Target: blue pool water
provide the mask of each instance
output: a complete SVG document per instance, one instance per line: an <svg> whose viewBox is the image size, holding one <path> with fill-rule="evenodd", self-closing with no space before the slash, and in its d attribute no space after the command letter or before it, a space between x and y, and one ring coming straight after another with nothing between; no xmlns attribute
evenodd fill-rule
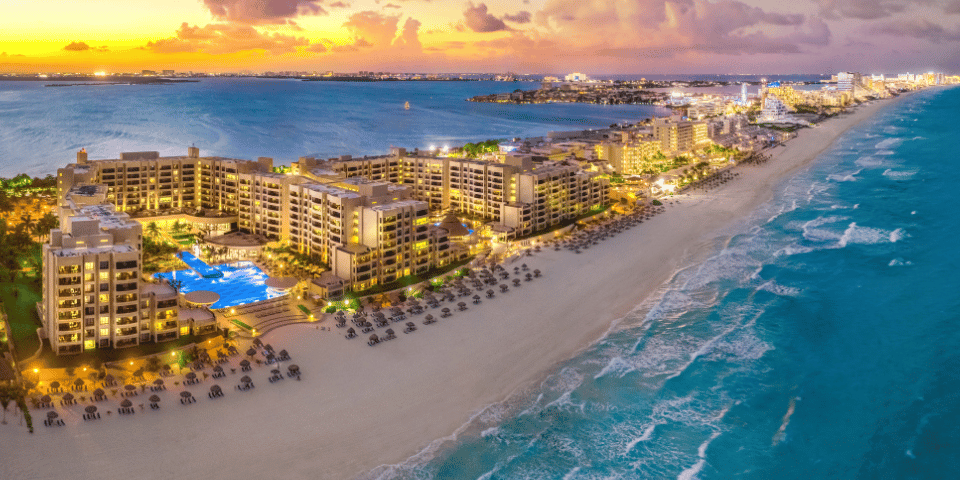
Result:
<svg viewBox="0 0 960 480"><path fill-rule="evenodd" d="M958 290L960 219L955 210L960 201L955 172L960 163L956 113L960 111L960 88L921 91L846 133L807 170L781 183L774 199L758 210L747 226L718 239L709 259L678 271L657 296L625 319L618 329L580 355L562 364L534 392L488 408L458 436L399 465L372 473L374 478L461 479L917 479L954 478L960 470L960 297Z"/></svg>
<svg viewBox="0 0 960 480"><path fill-rule="evenodd" d="M211 291L220 295L220 300L210 307L215 309L232 307L277 297L284 294L265 286L265 280L269 277L261 269L251 262L242 261L234 263L219 265L215 269L222 275L217 278L206 278L197 273L193 268L179 271L157 273L153 277L168 280L174 279L184 282L180 290L183 294L199 290ZM204 263L187 252L183 252L192 257L194 262ZM214 267L206 266L208 270Z"/></svg>
<svg viewBox="0 0 960 480"><path fill-rule="evenodd" d="M207 279L220 278L224 275L218 269L211 266L202 261L189 252L180 252L178 255L181 260L202 277Z"/></svg>

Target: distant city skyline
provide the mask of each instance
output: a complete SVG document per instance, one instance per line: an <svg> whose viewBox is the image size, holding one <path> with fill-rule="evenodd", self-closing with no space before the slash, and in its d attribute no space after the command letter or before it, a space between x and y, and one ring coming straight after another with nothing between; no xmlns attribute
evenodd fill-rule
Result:
<svg viewBox="0 0 960 480"><path fill-rule="evenodd" d="M480 2L421 0L160 0L147 4L125 0L47 1L13 0L4 4L4 15L0 22L0 72L138 72L145 69L209 72L317 71L472 72L554 73L580 71L590 74L815 73L849 70L868 72L955 71L960 67L960 0L803 0L788 3L753 0L487 0Z"/></svg>

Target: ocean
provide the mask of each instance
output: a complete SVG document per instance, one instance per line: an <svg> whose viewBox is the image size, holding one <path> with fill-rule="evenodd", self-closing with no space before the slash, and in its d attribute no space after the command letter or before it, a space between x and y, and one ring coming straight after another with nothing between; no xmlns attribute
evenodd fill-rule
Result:
<svg viewBox="0 0 960 480"><path fill-rule="evenodd" d="M960 298L957 292L959 219L953 210L960 198L952 172L960 163L955 117L960 108L960 88L926 90L890 107L845 134L809 168L781 182L774 197L742 225L717 240L707 260L681 269L660 291L624 319L606 337L560 366L541 384L501 404L491 405L460 430L400 465L378 470L382 478L427 479L792 479L917 479L953 477L960 469Z"/></svg>
<svg viewBox="0 0 960 480"><path fill-rule="evenodd" d="M476 103L465 100L476 95L534 89L539 85L531 82L387 82L373 83L305 82L295 80L221 78L174 85L43 87L50 82L0 81L0 176L10 177L22 172L42 177L75 160L75 152L86 147L91 159L116 158L124 151L159 151L163 155L185 155L188 146L195 144L203 154L245 159L273 157L276 164L288 164L302 156L330 157L387 154L392 145L409 149L451 146L491 139L543 136L551 131L580 130L670 114L665 108L643 105L608 106L584 104L515 105Z"/></svg>

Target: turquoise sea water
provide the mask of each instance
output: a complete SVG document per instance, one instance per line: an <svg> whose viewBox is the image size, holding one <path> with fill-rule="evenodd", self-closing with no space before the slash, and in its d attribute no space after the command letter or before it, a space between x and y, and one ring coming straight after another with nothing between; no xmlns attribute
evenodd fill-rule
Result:
<svg viewBox="0 0 960 480"><path fill-rule="evenodd" d="M386 478L501 479L792 479L954 478L960 470L960 299L958 287L960 220L955 210L960 201L955 174L960 162L956 117L960 107L960 88L924 91L894 106L847 133L809 169L781 183L776 197L757 212L746 228L718 241L711 259L678 271L656 296L600 342L562 365L533 392L486 409L458 436L399 465L376 472Z"/></svg>
<svg viewBox="0 0 960 480"><path fill-rule="evenodd" d="M554 131L607 127L613 123L669 114L666 109L650 106L608 106L581 104L562 104L523 106L465 102L471 96L538 88L538 84L527 82L394 82L372 83L311 82L269 79L205 79L199 82L174 85L44 87L44 82L0 81L0 176L12 176L22 172L41 177L74 160L76 151L86 147L91 159L116 158L123 151L160 151L162 155L185 155L187 146L196 143L202 154L251 159L263 156L275 158L275 164L288 164L301 156L375 155L388 153L390 147L427 148L493 139L538 136ZM409 101L410 111L402 108Z"/></svg>

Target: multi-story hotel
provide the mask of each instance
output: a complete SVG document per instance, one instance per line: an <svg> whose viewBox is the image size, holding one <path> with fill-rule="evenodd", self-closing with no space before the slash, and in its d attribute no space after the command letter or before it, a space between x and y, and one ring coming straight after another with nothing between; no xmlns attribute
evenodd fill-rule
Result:
<svg viewBox="0 0 960 480"><path fill-rule="evenodd" d="M707 126L705 122L673 121L668 118L658 118L653 123L653 135L661 144L661 148L664 152L681 153L701 148L709 144Z"/></svg>
<svg viewBox="0 0 960 480"><path fill-rule="evenodd" d="M661 142L650 137L642 138L626 139L620 142L612 141L604 142L597 146L597 157L611 165L616 173L623 175L641 175L652 169L657 168L654 159L657 153L661 151Z"/></svg>
<svg viewBox="0 0 960 480"><path fill-rule="evenodd" d="M295 164L294 171L310 173L311 178L364 177L381 180L408 187L412 198L425 202L431 210L447 210L479 219L501 224L511 231L513 236L527 235L581 215L608 202L608 182L597 173L583 172L578 165L567 165L560 162L546 162L535 165L529 156L509 156L502 162L444 157L409 155L404 149L394 149L391 155L359 159L345 158L323 162L305 157Z"/></svg>
<svg viewBox="0 0 960 480"><path fill-rule="evenodd" d="M39 306L45 333L54 352L58 354L72 354L95 348L136 346L142 343L175 340L181 333L209 331L214 327L213 316L194 315L181 326L176 292L166 285L146 285L141 283L142 247L142 225L123 212L117 212L112 204L106 203L107 189L102 185L81 185L75 186L63 196L59 214L60 228L51 231L49 243L43 245L43 299Z"/></svg>
<svg viewBox="0 0 960 480"><path fill-rule="evenodd" d="M116 160L89 160L85 151L78 152L77 162L58 170L61 228L51 232L51 240L44 248L44 300L41 310L51 344L57 353L78 353L84 349L129 346L178 338L180 334L212 328L214 319L193 313L182 321L175 291L165 285L141 283L142 222L180 220L199 228L226 230L233 228L287 245L330 266L320 280L320 291L332 296L350 290L360 291L413 274L421 274L464 258L468 251L451 243L447 231L430 223L430 211L446 210L505 225L513 236L530 234L576 217L607 203L608 184L595 173L582 172L578 166L549 161L535 166L529 157L510 156L504 163L413 155L396 148L391 155L320 162L306 157L295 163L291 173L276 173L269 157L251 161L201 156L194 146L185 157L160 157L157 152L122 153Z"/></svg>

